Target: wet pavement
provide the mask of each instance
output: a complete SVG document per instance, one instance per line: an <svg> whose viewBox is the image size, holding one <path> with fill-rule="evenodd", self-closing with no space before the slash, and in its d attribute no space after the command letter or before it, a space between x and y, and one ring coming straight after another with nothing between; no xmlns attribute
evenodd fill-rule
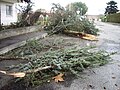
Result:
<svg viewBox="0 0 120 90"><path fill-rule="evenodd" d="M109 52L117 52L117 54L112 56L112 58L113 60L111 61L106 65L100 67L87 70L84 71L81 75L82 78L76 79L78 78L74 78L74 76L65 78L65 81L63 83L59 83L57 84L53 82L49 83L46 83L31 90L120 90L120 27L117 23L117 25L113 24L115 25L109 23L95 22L96 26L96 27L100 29L100 33L99 40L100 41L96 42L97 47L101 50L101 49L105 50Z"/></svg>
<svg viewBox="0 0 120 90"><path fill-rule="evenodd" d="M36 36L41 36L46 32L38 31L37 32L33 32L25 34L14 36L3 39L0 39L0 49L13 44L23 41L28 40L31 38L38 37Z"/></svg>

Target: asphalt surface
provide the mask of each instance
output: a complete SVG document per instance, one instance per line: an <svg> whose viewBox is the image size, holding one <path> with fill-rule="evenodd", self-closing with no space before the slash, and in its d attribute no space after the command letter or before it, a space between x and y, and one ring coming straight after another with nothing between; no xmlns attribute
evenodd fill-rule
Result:
<svg viewBox="0 0 120 90"><path fill-rule="evenodd" d="M120 25L116 24L113 24L115 25L109 23L95 22L96 26L96 27L100 29L100 33L99 40L96 44L99 49L101 49L105 50L109 52L117 52L117 54L112 56L112 58L113 60L111 61L106 65L96 68L90 69L91 70L86 70L82 73L81 74L81 78L78 79L73 76L66 77L64 82L62 83L56 83L52 82L50 83L46 83L31 90L120 90Z"/></svg>
<svg viewBox="0 0 120 90"><path fill-rule="evenodd" d="M46 32L38 31L37 32L33 32L25 34L14 36L3 39L0 39L0 49L5 47L19 42L24 41L37 36L41 36Z"/></svg>

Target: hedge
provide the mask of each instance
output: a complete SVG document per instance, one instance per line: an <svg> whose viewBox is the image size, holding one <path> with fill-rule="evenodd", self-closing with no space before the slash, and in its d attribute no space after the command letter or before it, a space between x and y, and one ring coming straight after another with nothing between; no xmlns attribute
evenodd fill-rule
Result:
<svg viewBox="0 0 120 90"><path fill-rule="evenodd" d="M106 16L107 23L108 22L120 23L120 13L114 13L116 14L111 14Z"/></svg>

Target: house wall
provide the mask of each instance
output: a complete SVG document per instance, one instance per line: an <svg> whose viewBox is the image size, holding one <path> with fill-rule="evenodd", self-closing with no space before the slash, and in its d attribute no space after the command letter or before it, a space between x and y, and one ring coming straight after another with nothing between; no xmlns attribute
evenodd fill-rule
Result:
<svg viewBox="0 0 120 90"><path fill-rule="evenodd" d="M15 4L3 2L0 2L1 10L1 25L3 22L3 25L8 25L12 22L16 22L17 20L17 9L15 8ZM6 15L6 5L12 5L12 9L13 7L12 11L13 9L12 14L13 15Z"/></svg>
<svg viewBox="0 0 120 90"><path fill-rule="evenodd" d="M99 21L101 16L102 15L87 15L86 18L90 21L94 21L92 20Z"/></svg>
<svg viewBox="0 0 120 90"><path fill-rule="evenodd" d="M5 2L14 3L21 2L21 0L0 0L1 2Z"/></svg>

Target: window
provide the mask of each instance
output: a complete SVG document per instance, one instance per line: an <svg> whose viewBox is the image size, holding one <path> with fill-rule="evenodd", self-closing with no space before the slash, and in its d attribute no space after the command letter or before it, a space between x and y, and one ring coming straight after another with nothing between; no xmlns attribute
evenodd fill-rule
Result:
<svg viewBox="0 0 120 90"><path fill-rule="evenodd" d="M12 5L6 5L6 15L8 15L12 16L12 10L13 12L12 8Z"/></svg>

